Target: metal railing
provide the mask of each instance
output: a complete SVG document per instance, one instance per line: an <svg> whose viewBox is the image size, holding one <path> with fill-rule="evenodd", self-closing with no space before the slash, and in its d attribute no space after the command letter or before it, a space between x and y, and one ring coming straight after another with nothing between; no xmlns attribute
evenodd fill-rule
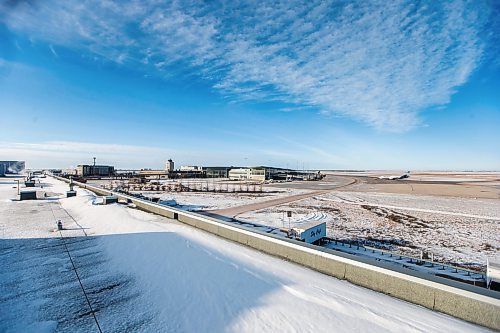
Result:
<svg viewBox="0 0 500 333"><path fill-rule="evenodd" d="M356 247L357 250L364 249L364 251L370 251L373 253L379 253L382 255L386 255L391 258L397 257L395 260L409 260L408 263L426 267L430 268L437 267L438 270L444 270L448 269L454 273L464 272L464 275L469 276L476 280L480 279L486 281L486 271L478 271L456 266L431 260L425 259L415 256L408 255L364 245L356 241L351 242L344 240L340 240L329 237L325 238L329 242L335 242L336 246L339 242L341 246L349 246L349 248ZM479 278L474 278L473 275L477 275L482 276Z"/></svg>

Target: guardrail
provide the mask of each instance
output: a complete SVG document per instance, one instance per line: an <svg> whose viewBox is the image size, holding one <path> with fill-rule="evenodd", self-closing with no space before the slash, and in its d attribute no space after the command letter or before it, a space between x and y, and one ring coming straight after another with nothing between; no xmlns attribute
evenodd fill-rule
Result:
<svg viewBox="0 0 500 333"><path fill-rule="evenodd" d="M91 191L99 195L114 195L135 204L137 208L153 213L171 218L221 237L253 248L274 256L282 258L331 276L349 281L354 284L447 314L480 325L496 330L500 330L500 293L482 288L414 271L410 272L402 268L398 268L382 262L373 262L372 260L348 254L261 232L203 215L157 204L123 194L101 189L90 185L74 182L78 186ZM69 179L54 177L58 179L69 183Z"/></svg>

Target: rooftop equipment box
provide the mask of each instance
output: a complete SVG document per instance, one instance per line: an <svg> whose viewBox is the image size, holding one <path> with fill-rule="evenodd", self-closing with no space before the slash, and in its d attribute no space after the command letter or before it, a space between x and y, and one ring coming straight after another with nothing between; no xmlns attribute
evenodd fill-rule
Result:
<svg viewBox="0 0 500 333"><path fill-rule="evenodd" d="M105 205L114 203L118 203L118 197L111 195L112 196L107 196L103 197L103 204Z"/></svg>
<svg viewBox="0 0 500 333"><path fill-rule="evenodd" d="M35 181L25 181L25 186L28 187L35 187Z"/></svg>
<svg viewBox="0 0 500 333"><path fill-rule="evenodd" d="M313 221L306 223L294 227L292 230L295 234L297 238L307 243L313 243L317 241L326 236L326 222Z"/></svg>
<svg viewBox="0 0 500 333"><path fill-rule="evenodd" d="M36 200L37 198L37 196L36 191L32 190L28 190L30 191L21 191L20 194L20 200Z"/></svg>

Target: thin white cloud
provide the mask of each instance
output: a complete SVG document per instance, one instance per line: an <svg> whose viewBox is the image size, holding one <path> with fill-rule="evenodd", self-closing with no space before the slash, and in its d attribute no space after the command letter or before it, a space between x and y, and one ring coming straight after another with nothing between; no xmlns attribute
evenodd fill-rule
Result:
<svg viewBox="0 0 500 333"><path fill-rule="evenodd" d="M163 168L165 161L171 158L179 165L231 165L240 163L247 154L239 150L235 152L226 150L225 151L205 149L201 150L187 147L176 149L138 145L84 142L66 141L50 141L46 142L0 142L0 160L8 160L15 159L29 161L29 168L69 167L92 162L92 158L96 157L98 163L114 165L118 168ZM256 156L248 161L260 165L260 159Z"/></svg>
<svg viewBox="0 0 500 333"><path fill-rule="evenodd" d="M59 56L55 50L53 46L53 44L52 46L50 43L49 48L51 52L55 57L59 57Z"/></svg>
<svg viewBox="0 0 500 333"><path fill-rule="evenodd" d="M152 163L158 167L163 165L164 161L180 152L171 149L159 148L147 146L114 144L63 141L52 141L48 142L33 143L17 142L8 142L0 143L0 156L11 160L13 155L18 159L29 161L33 167L69 166L68 163L74 165L92 162L92 158L95 156L100 163L107 163L125 167L132 165L139 165L145 168L144 161ZM107 160L101 160L103 156Z"/></svg>
<svg viewBox="0 0 500 333"><path fill-rule="evenodd" d="M331 153L324 149L323 149L318 145L314 145L302 142L297 142L284 137L278 137L281 141L285 142L291 146L296 150L302 151L317 157L321 158L321 163L327 163L331 165L337 165L346 163L346 159L344 157Z"/></svg>
<svg viewBox="0 0 500 333"><path fill-rule="evenodd" d="M109 153L116 155L122 155L142 153L166 153L168 150L161 148L157 148L145 146L114 144L80 142L64 141L48 141L50 142L34 143L9 143L1 144L0 148L8 147L14 149L22 149L46 151L53 151L63 153L84 153L88 154Z"/></svg>
<svg viewBox="0 0 500 333"><path fill-rule="evenodd" d="M329 3L323 1L270 3L178 1L160 4L155 0L120 2L91 1L38 2L34 7L22 2L14 8L2 8L7 13L3 19L9 28L57 44L85 49L113 61L168 77L178 73L198 75L212 83L213 87L232 100L280 101L301 106L311 106L326 114L347 116L384 130L403 131L419 124L418 112L428 107L447 104L457 88L465 83L480 63L486 46L480 35L489 17L488 1L435 2L419 4L406 1L361 1Z"/></svg>

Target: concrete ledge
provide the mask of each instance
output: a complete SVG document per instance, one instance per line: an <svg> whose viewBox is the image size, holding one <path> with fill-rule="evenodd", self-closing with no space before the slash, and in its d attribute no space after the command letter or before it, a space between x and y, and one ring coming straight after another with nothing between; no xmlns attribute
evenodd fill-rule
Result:
<svg viewBox="0 0 500 333"><path fill-rule="evenodd" d="M484 326L500 331L500 310L498 302L491 301L490 299L485 298L481 300L474 297L468 297L465 295L460 296L455 293L437 288L435 289L434 310L445 313L458 318Z"/></svg>
<svg viewBox="0 0 500 333"><path fill-rule="evenodd" d="M422 284L410 280L402 279L391 274L384 273L367 268L350 265L346 265L345 279L350 282L389 295L429 308L433 309L434 303L434 290Z"/></svg>
<svg viewBox="0 0 500 333"><path fill-rule="evenodd" d="M179 221L191 226L201 229L224 238L290 261L340 279L345 279L354 284L376 291L483 326L500 331L500 293L469 285L436 277L426 274L394 268L390 269L383 264L370 261L361 257L357 257L287 239L257 231L202 215L156 204L123 194L103 190L89 185L76 183L79 186L101 195L112 195L129 200L139 208L146 211L171 218L177 216ZM63 181L70 182L60 177L54 177Z"/></svg>
<svg viewBox="0 0 500 333"><path fill-rule="evenodd" d="M331 260L320 255L315 256L314 266L312 268L322 273L333 276L339 279L345 279L346 271L347 264L336 261Z"/></svg>

